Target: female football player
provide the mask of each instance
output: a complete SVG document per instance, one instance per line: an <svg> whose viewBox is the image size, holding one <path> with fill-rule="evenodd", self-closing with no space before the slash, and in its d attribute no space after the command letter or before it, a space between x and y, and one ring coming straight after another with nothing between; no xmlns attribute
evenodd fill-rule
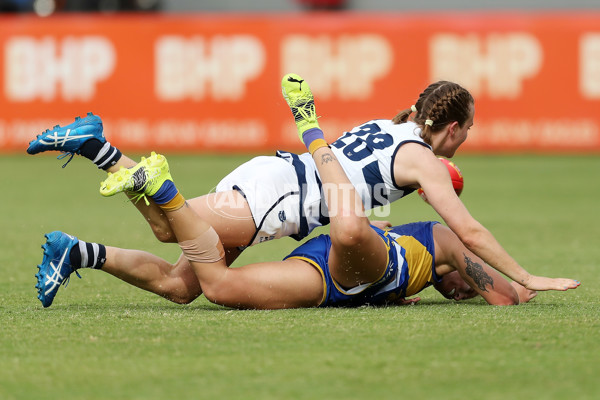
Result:
<svg viewBox="0 0 600 400"><path fill-rule="evenodd" d="M370 225L359 197L330 149L323 146L316 148L313 154L323 181L329 188L323 193L330 208L331 233L313 238L297 248L282 261L257 263L236 268L228 268L220 239L213 228L196 214L175 187L165 158L154 153L134 168L154 178L139 193L151 197L166 214L178 239L183 255L175 266L148 252L123 249L85 242L61 232L50 232L44 245L44 256L37 275L38 297L45 307L50 306L61 284L76 270L83 267L101 269L130 283L178 303L189 303L197 298L199 285L210 302L234 308L271 309L309 307L411 304L419 299L404 299L433 284L446 298L460 300L480 295L491 305L513 305L529 301L537 293L514 282L510 283L465 247L450 229L435 222L418 222L383 230ZM124 189L132 174L125 168L103 181L103 187L115 193ZM560 279L565 289L577 287L577 283Z"/></svg>
<svg viewBox="0 0 600 400"><path fill-rule="evenodd" d="M490 232L471 216L454 191L446 168L435 156L451 157L466 138L474 117L474 100L468 91L456 83L442 81L429 85L413 105L390 120L374 120L355 128L331 144L331 152L354 187L365 207L370 208L396 200L421 187L427 194L428 201L465 246L492 267L532 290L564 290L564 282L530 275L505 251ZM322 188L324 180L310 152L301 155L279 152L277 157L258 157L239 167L220 182L215 193L189 200L188 204L204 221L215 229L228 255L226 263L230 264L242 247L285 236L301 239L317 226L330 223ZM46 131L31 142L27 152L32 154L49 150L61 150L90 158L97 166L112 173L131 168L130 186L124 188L130 197L135 197L151 178L130 159L125 157L103 137L101 120L97 116L89 115L68 126ZM308 148L319 134L313 96L307 84L298 75L288 74L282 80L283 92L295 118L301 138ZM156 236L162 241L182 241L176 235L166 214L152 198L136 202L136 206L149 222ZM108 188L100 188L104 195L112 194ZM199 296L202 290L198 287L193 288ZM412 121L407 120L411 113L415 114Z"/></svg>
<svg viewBox="0 0 600 400"><path fill-rule="evenodd" d="M228 268L222 241L211 225L197 214L175 187L165 158L154 153L131 169L122 168L102 182L100 192L108 197L124 190L139 197L150 198L165 215L183 253L177 264L173 265L149 253L84 242L61 232L50 232L44 245L44 257L37 276L38 297L46 308L51 304L61 283L77 269L83 267L100 268L132 284L176 302L187 303L198 297L202 291L210 301L230 307L245 308L277 308L377 304L400 302L431 284L438 284L445 296L460 299L480 294L491 304L517 304L534 296L534 288L565 290L578 287L579 282L568 279L555 279L533 276L516 264L505 266L503 271L520 284L510 284L497 272L485 265L484 260L465 247L453 231L433 222L412 224L384 230L371 226L358 190L351 182L333 150L325 141L316 120L313 104L307 105L312 96L307 85L289 86L303 81L294 76L294 80L283 81L284 94L295 115L300 137L309 151L323 188L323 196L328 208L331 235L321 235L300 246L282 261L254 264L232 269ZM467 123L455 140L448 132L443 146L443 155L450 157L466 135ZM443 286L441 277L457 270L463 280L451 276ZM430 191L437 186L425 186L429 202L440 197ZM439 182L440 188L451 187L447 179ZM473 110L470 104L468 120L472 120ZM425 126L434 126L426 119Z"/></svg>

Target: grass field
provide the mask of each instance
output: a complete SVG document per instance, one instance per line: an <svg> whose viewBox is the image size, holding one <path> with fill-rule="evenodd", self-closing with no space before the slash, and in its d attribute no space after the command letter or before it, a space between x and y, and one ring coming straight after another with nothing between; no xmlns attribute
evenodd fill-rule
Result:
<svg viewBox="0 0 600 400"><path fill-rule="evenodd" d="M455 159L466 177L462 199L473 215L492 231L505 248L532 273L580 279L582 286L575 291L541 293L531 303L515 307L489 307L479 298L460 304L445 300L431 288L421 293L422 302L410 307L268 311L236 311L213 305L202 298L187 306L176 305L128 285L100 271L83 271L81 280L73 276L68 288L61 288L53 305L44 310L36 298L35 281L36 265L41 261L43 233L61 229L88 241L147 250L174 261L180 252L176 245L159 244L131 205L122 196L106 199L97 194L102 174L85 159L75 158L65 170L50 156L4 156L0 156L3 194L0 221L0 399L416 399L600 399L600 281L596 270L600 256L600 211L600 156L460 156ZM175 180L187 198L208 192L221 177L250 156L218 156L169 156ZM396 223L438 218L416 194L393 205L389 220ZM247 250L235 265L281 258L297 245L293 239L282 239Z"/></svg>

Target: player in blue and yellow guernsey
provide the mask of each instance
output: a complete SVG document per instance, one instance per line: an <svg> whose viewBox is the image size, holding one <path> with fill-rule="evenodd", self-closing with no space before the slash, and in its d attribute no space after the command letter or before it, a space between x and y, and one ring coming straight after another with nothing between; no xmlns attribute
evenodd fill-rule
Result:
<svg viewBox="0 0 600 400"><path fill-rule="evenodd" d="M329 147L318 124L310 89L297 75L287 75L282 83L284 96L295 116L300 138L312 156L321 179L330 222L330 234L317 237L300 246L282 261L266 262L228 269L223 243L212 226L198 215L175 186L165 157L154 153L132 168L119 170L101 183L100 193L107 197L123 191L134 197L150 198L168 218L183 255L174 265L150 253L85 242L59 231L49 234L44 245L44 256L37 275L38 297L46 307L51 304L60 286L79 268L90 268L102 270L138 287L152 292L178 303L192 302L202 291L209 301L229 307L267 309L330 306L357 306L365 304L407 304L406 298L433 284L445 297L457 300L480 295L491 305L511 305L530 300L537 293L515 282L509 282L466 247L451 229L435 222L416 223L395 227L373 226L366 216L361 196L348 178L334 151ZM570 279L534 277L546 285L559 291L579 287L579 282Z"/></svg>
<svg viewBox="0 0 600 400"><path fill-rule="evenodd" d="M293 258L303 260L317 269L323 277L323 296L319 306L355 306L367 304L376 305L395 303L400 299L413 295L433 284L439 284L442 280L435 268L435 246L433 237L433 227L437 222L417 222L382 230L374 226L370 226L380 237L385 244L388 256L387 265L380 279L374 282L362 284L351 288L344 288L338 284L329 271L329 257L331 246L331 240L329 235L321 235L310 240L296 249L284 259ZM474 290L465 289L469 294L476 295Z"/></svg>

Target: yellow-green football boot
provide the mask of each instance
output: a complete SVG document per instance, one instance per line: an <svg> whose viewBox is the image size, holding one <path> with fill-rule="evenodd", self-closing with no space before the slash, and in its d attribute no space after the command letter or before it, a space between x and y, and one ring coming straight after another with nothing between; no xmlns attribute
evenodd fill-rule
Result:
<svg viewBox="0 0 600 400"><path fill-rule="evenodd" d="M100 193L105 197L112 196L118 193L123 192L134 195L134 199L139 200L142 196L147 204L150 204L145 196L152 196L157 192L165 181L172 179L166 158L162 155L152 152L149 158L142 157L142 161L134 167L128 169L123 167L115 173L109 173L107 178L100 183Z"/></svg>
<svg viewBox="0 0 600 400"><path fill-rule="evenodd" d="M303 133L312 128L320 128L317 120L318 118L316 114L313 95L307 83L298 75L291 73L284 76L281 83L283 96L290 108L294 117L297 127L300 140L304 143L303 137Z"/></svg>

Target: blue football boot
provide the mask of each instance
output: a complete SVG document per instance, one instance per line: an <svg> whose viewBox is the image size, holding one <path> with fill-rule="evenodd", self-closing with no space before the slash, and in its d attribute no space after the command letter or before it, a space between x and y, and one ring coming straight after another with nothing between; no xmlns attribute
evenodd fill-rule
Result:
<svg viewBox="0 0 600 400"><path fill-rule="evenodd" d="M55 150L64 152L67 155L80 154L80 150L83 143L92 138L97 138L102 144L106 142L103 132L103 126L101 118L90 113L84 118L76 117L74 122L63 127L56 125L52 130L48 129L30 142L27 151L30 154L36 154L42 152Z"/></svg>
<svg viewBox="0 0 600 400"><path fill-rule="evenodd" d="M35 275L37 279L36 287L38 292L38 298L44 307L49 307L52 303L55 296L61 284L67 284L70 276L74 271L80 279L81 277L70 264L70 252L74 245L78 245L78 239L62 232L55 231L45 235L46 239L46 243L41 246L44 252L42 264L38 266L39 272Z"/></svg>

